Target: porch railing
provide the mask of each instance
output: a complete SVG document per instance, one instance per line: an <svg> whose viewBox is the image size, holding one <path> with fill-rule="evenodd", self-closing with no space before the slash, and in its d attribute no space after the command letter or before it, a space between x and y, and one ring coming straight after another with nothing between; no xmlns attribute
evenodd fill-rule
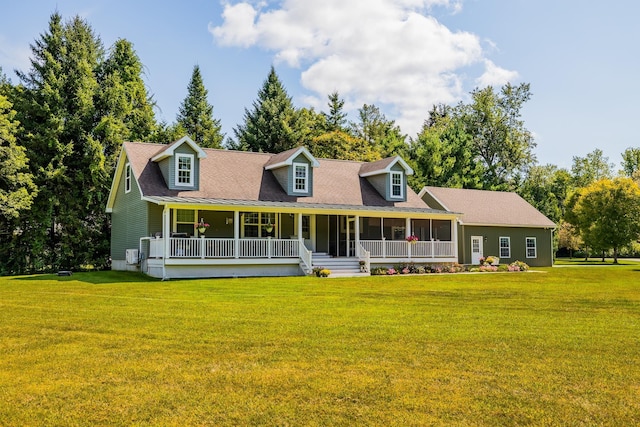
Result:
<svg viewBox="0 0 640 427"><path fill-rule="evenodd" d="M410 243L405 241L391 240L361 240L360 242L363 248L369 252L371 258L428 258L451 257L455 256L453 242L449 241L437 241L433 240L425 241L418 241L414 243Z"/></svg>
<svg viewBox="0 0 640 427"><path fill-rule="evenodd" d="M239 239L237 253L234 238L169 238L169 257L175 258L301 258L302 261L311 265L311 259L305 259L312 255L302 251L303 247L298 239L267 239L247 238ZM450 241L418 241L414 243L409 243L403 240L361 240L359 251L361 256L363 251L368 252L370 258L432 258L455 257L454 244ZM162 258L164 253L164 238L149 238L148 257L153 258Z"/></svg>
<svg viewBox="0 0 640 427"><path fill-rule="evenodd" d="M235 239L231 238L169 238L169 257L174 258L287 258L298 258L298 239L240 239L236 255ZM161 257L164 250L164 239L150 239L150 257Z"/></svg>

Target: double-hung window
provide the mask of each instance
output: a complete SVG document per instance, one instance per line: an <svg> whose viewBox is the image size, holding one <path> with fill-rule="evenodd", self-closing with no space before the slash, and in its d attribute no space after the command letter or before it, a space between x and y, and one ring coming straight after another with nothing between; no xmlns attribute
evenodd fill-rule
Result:
<svg viewBox="0 0 640 427"><path fill-rule="evenodd" d="M125 193L129 193L131 190L131 168L130 163L126 163L125 168Z"/></svg>
<svg viewBox="0 0 640 427"><path fill-rule="evenodd" d="M537 245L536 238L534 237L527 237L526 240L526 257L529 258L536 258L537 256Z"/></svg>
<svg viewBox="0 0 640 427"><path fill-rule="evenodd" d="M401 172L392 172L390 177L391 181L391 198L404 198L403 191L403 180Z"/></svg>
<svg viewBox="0 0 640 427"><path fill-rule="evenodd" d="M309 179L308 174L308 165L304 163L294 163L293 166L294 179L293 192L300 193L309 193L309 187L308 183Z"/></svg>
<svg viewBox="0 0 640 427"><path fill-rule="evenodd" d="M190 154L176 154L176 165L175 186L193 186L194 162L194 156Z"/></svg>
<svg viewBox="0 0 640 427"><path fill-rule="evenodd" d="M499 240L499 249L500 255L499 253L500 258L509 258L511 257L510 246L510 237L500 237Z"/></svg>

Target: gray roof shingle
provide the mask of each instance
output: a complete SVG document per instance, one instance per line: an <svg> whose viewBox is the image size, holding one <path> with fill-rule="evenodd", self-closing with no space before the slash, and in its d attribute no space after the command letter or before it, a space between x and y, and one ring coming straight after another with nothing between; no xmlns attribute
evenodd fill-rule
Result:
<svg viewBox="0 0 640 427"><path fill-rule="evenodd" d="M149 160L167 146L150 143L136 143L126 142L123 146L143 195L149 197L177 197L216 200L229 200L261 202L298 202L308 204L347 206L393 207L432 210L415 192L407 187L407 202L390 202L385 200L366 179L359 176L363 162L322 159L317 159L320 166L314 169L313 197L299 197L287 195L275 178L272 172L265 169L265 165L272 163L273 157L283 158L287 156L260 153L213 149L204 149L208 157L200 160L200 187L198 191L187 191L171 190L166 186L158 165Z"/></svg>
<svg viewBox="0 0 640 427"><path fill-rule="evenodd" d="M441 203L444 209L451 211L463 213L462 220L464 224L485 225L497 225L517 227L536 227L555 228L555 223L549 219L516 193L480 190L436 187L425 187L422 191L427 191Z"/></svg>

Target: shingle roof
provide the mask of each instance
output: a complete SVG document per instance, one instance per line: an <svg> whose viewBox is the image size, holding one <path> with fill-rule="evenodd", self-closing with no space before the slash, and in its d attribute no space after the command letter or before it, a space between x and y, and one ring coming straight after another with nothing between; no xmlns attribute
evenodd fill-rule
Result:
<svg viewBox="0 0 640 427"><path fill-rule="evenodd" d="M493 225L555 228L555 223L549 219L516 193L467 189L462 189L435 187L426 187L420 192L428 191L446 210L463 213L462 222L468 225Z"/></svg>
<svg viewBox="0 0 640 427"><path fill-rule="evenodd" d="M393 207L431 210L414 191L407 187L407 202L390 202L385 200L366 179L359 176L363 162L317 159L320 167L314 168L313 197L299 197L287 195L275 178L272 172L263 168L274 156L273 154L211 149L203 149L208 156L200 161L200 189L196 191L185 191L171 190L166 186L158 165L149 160L166 147L158 144L126 142L123 146L143 195L147 197L179 197L197 199L249 201L258 202L298 202L308 204L339 206L348 206Z"/></svg>

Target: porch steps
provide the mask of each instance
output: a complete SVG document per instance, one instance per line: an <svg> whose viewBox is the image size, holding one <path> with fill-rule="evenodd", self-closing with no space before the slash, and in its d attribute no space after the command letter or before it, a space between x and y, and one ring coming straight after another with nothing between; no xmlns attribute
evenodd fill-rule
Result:
<svg viewBox="0 0 640 427"><path fill-rule="evenodd" d="M313 252L312 264L314 268L321 267L331 270L331 273L329 277L350 277L369 276L369 272L362 272L360 266L358 258L352 257L333 257L325 253Z"/></svg>

